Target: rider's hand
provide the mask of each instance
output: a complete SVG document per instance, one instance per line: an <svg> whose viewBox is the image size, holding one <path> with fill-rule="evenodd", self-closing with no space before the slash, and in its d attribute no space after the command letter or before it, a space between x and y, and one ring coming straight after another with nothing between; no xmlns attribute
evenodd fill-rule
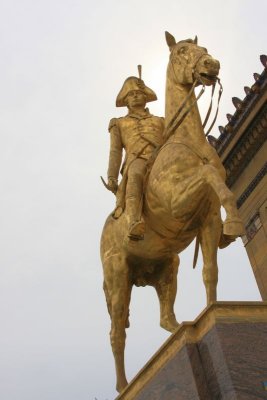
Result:
<svg viewBox="0 0 267 400"><path fill-rule="evenodd" d="M116 194L116 193L118 189L118 181L117 179L113 177L109 177L108 180L108 188L112 193Z"/></svg>

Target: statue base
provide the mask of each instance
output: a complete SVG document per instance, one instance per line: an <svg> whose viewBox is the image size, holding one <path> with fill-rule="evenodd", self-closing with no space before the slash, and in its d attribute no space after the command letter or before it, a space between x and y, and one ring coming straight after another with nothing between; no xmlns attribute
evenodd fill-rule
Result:
<svg viewBox="0 0 267 400"><path fill-rule="evenodd" d="M267 399L267 302L216 302L206 308L194 322L184 322L170 337L117 398L118 400L240 400Z"/></svg>

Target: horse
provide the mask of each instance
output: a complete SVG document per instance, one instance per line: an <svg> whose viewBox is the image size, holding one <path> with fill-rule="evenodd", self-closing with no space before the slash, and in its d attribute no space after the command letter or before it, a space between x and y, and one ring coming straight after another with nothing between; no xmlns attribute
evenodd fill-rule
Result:
<svg viewBox="0 0 267 400"><path fill-rule="evenodd" d="M217 249L224 246L223 242L228 244L243 233L243 226L237 212L234 196L225 184L225 170L215 150L209 143L204 133L194 91L197 85L213 86L218 78L220 63L207 53L207 49L198 45L196 40L188 39L177 42L171 34L166 31L166 40L170 50L170 58L167 69L166 84L165 131L165 143L159 150L152 166L144 188L144 197L143 216L146 227L144 240L134 241L127 237L128 227L126 217L127 209L118 220L109 215L105 223L101 239L101 257L104 275L104 290L111 323L110 339L115 361L117 382L116 389L120 393L127 385L124 362L124 354L126 334L125 330L129 327L129 307L132 287L149 285L154 287L158 296L160 305L160 326L173 333L179 326L174 313L174 305L177 289L177 275L179 263L178 255L196 238L200 245L203 257L203 277L208 305L216 300L216 288L218 280ZM226 210L226 220L222 221L220 212L221 206Z"/></svg>

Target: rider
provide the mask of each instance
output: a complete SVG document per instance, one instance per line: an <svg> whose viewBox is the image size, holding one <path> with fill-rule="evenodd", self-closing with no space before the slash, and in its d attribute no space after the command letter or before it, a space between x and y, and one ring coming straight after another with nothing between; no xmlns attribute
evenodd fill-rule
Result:
<svg viewBox="0 0 267 400"><path fill-rule="evenodd" d="M150 114L148 109L145 107L147 102L155 101L157 98L155 92L148 88L141 79L141 73L139 69L139 78L132 76L126 79L116 99L116 107L128 106L128 114L123 117L111 119L109 126L110 138L110 148L108 172L108 189L112 191L117 196L116 208L113 214L113 218L118 218L125 208L129 228L128 235L131 240L140 240L144 238L145 225L142 216L144 178L146 171L147 161L150 157L154 149L161 145L163 141L164 119ZM123 178L118 187L118 176L121 165L123 148L125 151L125 156L121 171Z"/></svg>

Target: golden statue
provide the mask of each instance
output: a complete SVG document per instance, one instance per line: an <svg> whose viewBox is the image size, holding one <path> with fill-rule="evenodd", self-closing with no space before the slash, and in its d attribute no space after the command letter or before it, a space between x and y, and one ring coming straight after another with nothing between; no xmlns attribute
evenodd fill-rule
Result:
<svg viewBox="0 0 267 400"><path fill-rule="evenodd" d="M107 188L116 194L117 200L116 208L113 214L114 218L119 218L126 206L126 215L128 222L128 235L131 240L139 240L143 239L145 230L144 220L142 216L143 202L143 187L147 166L147 162L153 151L163 143L164 119L151 115L145 107L146 103L157 99L156 94L149 88L144 83L141 79L141 65L139 69L140 74L139 78L133 77L129 77L124 83L117 97L116 104L117 107L127 106L129 111L125 117L117 118L113 118L110 122L109 126L110 136L110 151L108 173L108 183ZM126 153L122 168L123 180L118 188L118 177L122 159L122 152L124 148Z"/></svg>
<svg viewBox="0 0 267 400"><path fill-rule="evenodd" d="M210 56L205 48L198 46L197 41L189 39L177 42L172 35L166 32L166 38L170 51L170 60L167 68L165 126L162 137L162 119L150 116L144 107L146 102L155 100L155 94L144 85L140 78L128 78L117 98L117 106L129 106L129 116L110 121L111 145L108 188L116 194L118 173L120 168L122 147L126 148L126 161L123 168L123 177L117 193L117 206L114 213L108 217L103 230L101 242L101 255L104 272L104 289L111 321L110 339L115 360L117 379L117 389L120 393L127 384L124 366L125 328L129 327L129 307L132 285L143 286L150 285L155 288L160 302L160 326L173 333L178 326L173 309L177 288L178 254L182 251L196 238L196 243L200 244L203 256L203 278L208 304L216 300L216 289L218 277L217 254L218 247L224 247L243 233L243 226L237 211L234 196L225 183L225 170L215 150L209 143L205 135L198 109L194 89L197 85L214 86L217 80L220 66L219 62ZM222 222L220 212L221 205L226 210L226 220ZM149 156L150 172L145 178L146 161ZM125 207L123 199L121 193L125 193ZM137 129L140 120L141 130Z"/></svg>

